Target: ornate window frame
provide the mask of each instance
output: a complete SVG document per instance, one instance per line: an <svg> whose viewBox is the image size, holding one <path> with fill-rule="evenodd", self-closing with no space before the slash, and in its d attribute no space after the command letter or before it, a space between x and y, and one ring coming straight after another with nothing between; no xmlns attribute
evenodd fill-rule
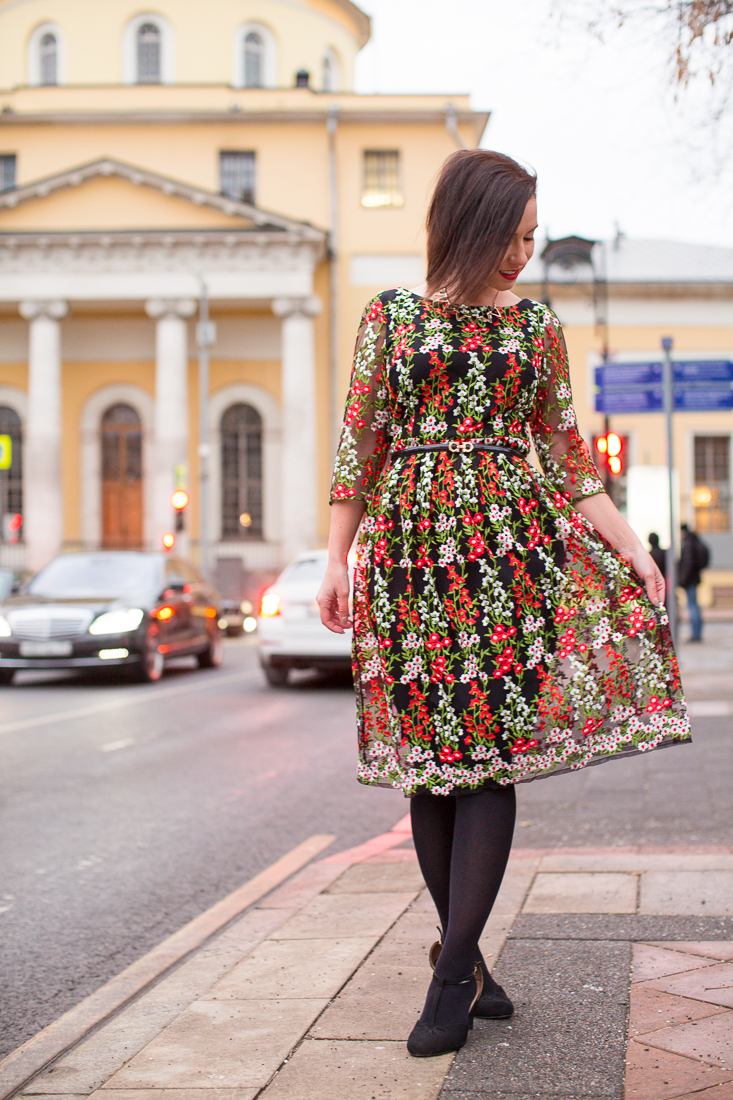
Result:
<svg viewBox="0 0 733 1100"><path fill-rule="evenodd" d="M28 43L27 62L28 84L35 87L43 86L41 80L41 63L40 50L41 40L45 34L51 33L55 36L57 45L57 77L56 84L51 86L60 86L66 84L66 45L65 36L61 28L55 22L44 22L35 27L31 34Z"/></svg>
<svg viewBox="0 0 733 1100"><path fill-rule="evenodd" d="M153 464L154 398L138 385L121 383L106 386L94 392L85 402L80 417L81 459L81 526L83 544L90 549L99 548L102 540L102 463L101 430L102 419L107 409L116 404L127 404L134 408L140 418L142 430L143 506L143 546L151 546L155 529L153 479L154 469Z"/></svg>
<svg viewBox="0 0 733 1100"><path fill-rule="evenodd" d="M246 37L249 33L254 32L262 36L265 45L264 76L262 87L267 88L278 88L278 56L277 41L272 30L264 24L257 22L248 22L237 28L233 41L233 86L237 88L245 88L245 66L244 62L245 42Z"/></svg>
<svg viewBox="0 0 733 1100"><path fill-rule="evenodd" d="M231 548L234 554L240 554L253 546L277 543L281 535L280 511L281 413L278 402L268 391L251 383L236 383L225 386L211 394L209 401L209 433L210 455L209 476L210 480L209 527L214 542ZM240 403L251 405L260 415L262 422L263 504L263 540L235 540L222 538L221 488L222 484L221 441L221 418L228 407Z"/></svg>
<svg viewBox="0 0 733 1100"><path fill-rule="evenodd" d="M165 18L155 13L144 13L136 16L128 22L123 33L123 48L122 61L123 83L129 85L138 85L137 48L137 35L140 27L147 23L151 23L158 27L161 37L161 75L160 84L167 85L174 83L175 63L175 43L173 29Z"/></svg>

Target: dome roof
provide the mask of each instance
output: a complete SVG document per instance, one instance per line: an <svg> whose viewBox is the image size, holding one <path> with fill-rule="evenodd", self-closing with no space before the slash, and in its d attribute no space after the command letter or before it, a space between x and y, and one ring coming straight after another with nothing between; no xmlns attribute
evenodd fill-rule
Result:
<svg viewBox="0 0 733 1100"><path fill-rule="evenodd" d="M205 84L281 88L306 83L315 91L351 91L355 55L370 37L370 19L350 0L235 0L156 0L147 8L131 0L29 0L0 0L0 87L7 89L24 85Z"/></svg>

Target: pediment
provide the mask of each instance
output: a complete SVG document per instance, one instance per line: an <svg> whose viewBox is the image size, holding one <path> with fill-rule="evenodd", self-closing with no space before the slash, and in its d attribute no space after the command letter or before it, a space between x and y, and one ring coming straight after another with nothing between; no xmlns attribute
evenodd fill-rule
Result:
<svg viewBox="0 0 733 1100"><path fill-rule="evenodd" d="M110 158L106 158L44 179L0 195L0 232L116 231L133 230L202 229L267 230L277 237L278 231L299 236L304 240L323 241L324 233L311 226L170 178L163 177Z"/></svg>

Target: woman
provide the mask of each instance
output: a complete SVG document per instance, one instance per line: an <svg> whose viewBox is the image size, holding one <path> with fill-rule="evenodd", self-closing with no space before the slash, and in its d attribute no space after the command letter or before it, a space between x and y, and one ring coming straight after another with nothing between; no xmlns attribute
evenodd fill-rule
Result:
<svg viewBox="0 0 733 1100"><path fill-rule="evenodd" d="M413 837L421 869L440 916L443 938L429 953L435 970L422 1016L407 1042L411 1055L432 1056L462 1047L474 1016L511 1016L513 1005L486 968L477 946L507 865L515 819L515 784L688 740L689 729L664 605L664 581L650 555L608 498L576 426L565 345L558 320L546 306L515 295L511 289L533 253L536 224L535 179L508 157L474 149L452 154L439 177L428 215L428 273L425 287L385 291L366 307L359 332L344 425L334 471L328 569L318 599L323 623L338 634L349 627L347 554L360 528L353 603L354 669L358 711L361 783L397 787L410 796ZM528 462L531 436L543 472Z"/></svg>

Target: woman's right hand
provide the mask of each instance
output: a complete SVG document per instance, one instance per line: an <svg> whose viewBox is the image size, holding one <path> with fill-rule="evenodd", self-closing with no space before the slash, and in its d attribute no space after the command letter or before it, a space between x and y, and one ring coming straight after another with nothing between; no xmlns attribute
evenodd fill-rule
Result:
<svg viewBox="0 0 733 1100"><path fill-rule="evenodd" d="M328 629L335 633L342 634L353 625L349 617L349 599L350 589L347 562L328 563L325 575L317 596L317 602L319 606L321 621Z"/></svg>

